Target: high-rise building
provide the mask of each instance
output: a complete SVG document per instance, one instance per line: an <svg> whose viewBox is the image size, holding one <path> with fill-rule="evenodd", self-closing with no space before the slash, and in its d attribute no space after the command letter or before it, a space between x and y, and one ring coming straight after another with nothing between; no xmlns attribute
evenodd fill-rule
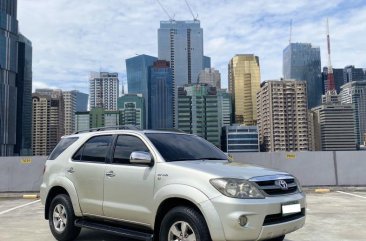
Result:
<svg viewBox="0 0 366 241"><path fill-rule="evenodd" d="M133 125L138 127L142 129L144 128L144 123L146 123L145 118L145 112L144 107L145 109L144 99L142 95L143 94L125 94L118 98L118 109L120 112L120 125Z"/></svg>
<svg viewBox="0 0 366 241"><path fill-rule="evenodd" d="M88 95L80 92L76 90L71 90L73 91L65 91L63 92L64 104L65 112L64 116L65 118L64 124L65 122L65 135L69 135L76 131L75 116L75 112L80 112L87 111L87 107Z"/></svg>
<svg viewBox="0 0 366 241"><path fill-rule="evenodd" d="M198 83L201 83L208 84L219 89L221 88L221 75L219 71L213 68L205 68L205 69L200 71L198 78Z"/></svg>
<svg viewBox="0 0 366 241"><path fill-rule="evenodd" d="M341 89L341 87L344 83L343 72L344 72L343 69L339 68L333 68L333 73L335 86L337 93L339 93ZM327 84L328 78L328 67L323 67L322 76L322 94L325 94L327 89L328 89L328 82Z"/></svg>
<svg viewBox="0 0 366 241"><path fill-rule="evenodd" d="M168 129L174 127L173 122L173 85L172 72L168 61L162 60L158 60L153 63L149 70L150 74L148 90L149 94L149 102L148 129Z"/></svg>
<svg viewBox="0 0 366 241"><path fill-rule="evenodd" d="M352 65L348 65L350 66L346 66L343 70L343 73L344 83L349 83L349 82L366 80L366 77L365 70L361 68L354 68L356 67Z"/></svg>
<svg viewBox="0 0 366 241"><path fill-rule="evenodd" d="M37 90L40 92L35 91L37 92L32 94L33 115L32 118L32 145L33 155L49 155L64 134L64 106L63 95L61 90Z"/></svg>
<svg viewBox="0 0 366 241"><path fill-rule="evenodd" d="M75 131L81 131L90 129L90 112L88 111L83 111L79 112L76 112L75 115Z"/></svg>
<svg viewBox="0 0 366 241"><path fill-rule="evenodd" d="M308 132L307 100L306 85L306 81L288 80L273 80L269 81L266 81L261 84L261 89L257 94L258 130L259 128L260 141L266 151L305 151L309 149Z"/></svg>
<svg viewBox="0 0 366 241"><path fill-rule="evenodd" d="M186 84L197 83L199 72L204 69L204 65L208 65L209 59L204 57L203 52L203 29L201 28L199 20L189 21L178 21L173 20L169 21L161 21L158 31L158 55L159 59L165 60L170 62L170 66L172 70L172 74L174 89L174 124L176 127L176 120L178 117L177 109L178 87L182 87Z"/></svg>
<svg viewBox="0 0 366 241"><path fill-rule="evenodd" d="M234 125L232 126L226 126L222 127L221 143L221 147L222 151L229 153L246 152L260 152L259 137L258 130L257 126L250 126Z"/></svg>
<svg viewBox="0 0 366 241"><path fill-rule="evenodd" d="M283 73L284 79L293 79L306 81L307 85L307 93L308 99L307 101L309 109L314 107L320 105L321 101L322 90L321 69L320 47L314 47L309 43L290 43L283 51Z"/></svg>
<svg viewBox="0 0 366 241"><path fill-rule="evenodd" d="M218 113L218 99L216 89L215 87L211 87L206 84L191 84L178 88L178 115L177 128L185 132L198 135L219 147L220 145L220 127L221 129Z"/></svg>
<svg viewBox="0 0 366 241"><path fill-rule="evenodd" d="M0 17L1 21L0 28L0 156L4 156L13 155L14 149L16 142L16 135L17 111L15 110L17 101L17 90L16 83L18 48L18 32L17 9L17 0L1 0L0 9Z"/></svg>
<svg viewBox="0 0 366 241"><path fill-rule="evenodd" d="M352 104L339 104L327 103L314 108L311 110L313 119L312 121L313 125L314 133L313 139L315 151L337 151L356 150L356 142L357 140L355 130L355 123L354 108Z"/></svg>
<svg viewBox="0 0 366 241"><path fill-rule="evenodd" d="M119 84L118 73L98 72L92 72L89 81L90 105L90 109L95 108L103 108L107 110L117 110L117 99L119 96Z"/></svg>
<svg viewBox="0 0 366 241"><path fill-rule="evenodd" d="M256 105L256 94L260 89L260 71L259 58L252 54L238 54L233 57L229 63L228 68L229 94L231 93L233 101L234 123L249 125L256 125L257 120Z"/></svg>
<svg viewBox="0 0 366 241"><path fill-rule="evenodd" d="M231 116L232 118L232 108L231 95L228 93L227 93L226 89L217 89L218 107L219 125L220 127L227 126L231 125L232 123Z"/></svg>
<svg viewBox="0 0 366 241"><path fill-rule="evenodd" d="M366 133L366 80L362 81L353 81L346 84L341 87L340 98L342 104L353 104L355 109L355 123L357 142L358 145L362 145L365 140L363 134Z"/></svg>
<svg viewBox="0 0 366 241"><path fill-rule="evenodd" d="M211 68L211 58L207 56L203 56L203 66L204 70L206 68Z"/></svg>
<svg viewBox="0 0 366 241"><path fill-rule="evenodd" d="M83 111L87 111L88 107L88 101L89 95L85 93L80 92L76 90L74 91L76 94L76 111L80 111L79 112Z"/></svg>
<svg viewBox="0 0 366 241"><path fill-rule="evenodd" d="M149 67L152 66L155 61L158 59L155 57L143 54L127 59L126 60L127 81L128 85L128 94L141 94L144 99L146 113L144 114L147 122L149 119L148 115L149 113L149 95L148 91L149 77ZM147 128L147 123L143 123L143 128Z"/></svg>
<svg viewBox="0 0 366 241"><path fill-rule="evenodd" d="M18 70L16 78L17 98L17 106L16 112L17 116L16 121L16 144L14 150L14 155L32 155L32 87L32 45L31 41L21 34L19 34L18 45Z"/></svg>

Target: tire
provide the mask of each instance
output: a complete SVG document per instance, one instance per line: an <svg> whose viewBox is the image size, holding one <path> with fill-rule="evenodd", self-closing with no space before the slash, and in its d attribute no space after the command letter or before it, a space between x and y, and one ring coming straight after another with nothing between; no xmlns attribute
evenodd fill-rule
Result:
<svg viewBox="0 0 366 241"><path fill-rule="evenodd" d="M74 224L75 220L75 216L70 197L64 194L60 194L54 197L50 205L49 214L49 223L50 229L53 235L57 240L62 241L70 241L75 239L79 235L81 228L75 226Z"/></svg>
<svg viewBox="0 0 366 241"><path fill-rule="evenodd" d="M189 207L182 206L178 206L170 210L164 217L161 224L160 228L159 237L159 241L169 241L176 240L182 238L181 234L183 234L187 240L204 241L211 241L210 234L205 220L201 213L200 213L193 208Z"/></svg>
<svg viewBox="0 0 366 241"><path fill-rule="evenodd" d="M271 239L266 240L268 241L283 241L285 239L285 235L275 238Z"/></svg>

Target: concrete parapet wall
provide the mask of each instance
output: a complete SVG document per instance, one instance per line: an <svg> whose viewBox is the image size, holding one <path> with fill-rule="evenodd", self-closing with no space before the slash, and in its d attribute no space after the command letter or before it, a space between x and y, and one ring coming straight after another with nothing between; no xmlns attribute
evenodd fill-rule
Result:
<svg viewBox="0 0 366 241"><path fill-rule="evenodd" d="M333 152L329 151L327 152L275 152L253 153L233 153L231 154L235 161L253 164L288 172L296 176L304 186L366 186L366 152L362 151L341 151Z"/></svg>
<svg viewBox="0 0 366 241"><path fill-rule="evenodd" d="M0 192L28 192L33 191L38 192L40 189L40 185L42 181L44 166L47 156L37 156L21 157L17 157L0 157Z"/></svg>
<svg viewBox="0 0 366 241"><path fill-rule="evenodd" d="M252 153L231 153L235 161L262 166L288 172L296 176L304 186L366 186L366 152L362 151L342 151L338 152L274 152ZM38 192L42 181L44 165L47 157L43 156L33 156L29 157L0 157L0 192Z"/></svg>

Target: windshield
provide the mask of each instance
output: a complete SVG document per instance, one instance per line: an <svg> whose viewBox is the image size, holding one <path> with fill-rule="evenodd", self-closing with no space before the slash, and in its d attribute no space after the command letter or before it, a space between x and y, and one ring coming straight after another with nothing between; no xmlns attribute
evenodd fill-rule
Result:
<svg viewBox="0 0 366 241"><path fill-rule="evenodd" d="M203 159L208 160L227 160L227 156L221 151L212 144L201 138L197 136L193 135L180 134L170 133L147 133L146 135L152 142L159 152L167 162L179 161L190 160L199 160Z"/></svg>

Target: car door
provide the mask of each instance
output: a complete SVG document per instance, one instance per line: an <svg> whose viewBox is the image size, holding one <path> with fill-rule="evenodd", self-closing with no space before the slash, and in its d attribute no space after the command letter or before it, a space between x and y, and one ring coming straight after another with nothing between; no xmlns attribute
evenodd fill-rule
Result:
<svg viewBox="0 0 366 241"><path fill-rule="evenodd" d="M106 164L106 159L111 148L113 136L111 135L101 135L92 137L87 141L84 144L74 155L70 161L66 171L66 176L74 183L78 197L80 207L84 215L87 214L101 216L103 215L103 193L104 179Z"/></svg>
<svg viewBox="0 0 366 241"><path fill-rule="evenodd" d="M112 158L112 163L106 166L106 174L104 180L104 193L103 212L106 217L143 224L149 224L153 205L152 199L153 199L154 186L155 166L130 164L130 156L133 151L145 151L149 152L149 149L142 139L135 135L118 135L116 141Z"/></svg>

